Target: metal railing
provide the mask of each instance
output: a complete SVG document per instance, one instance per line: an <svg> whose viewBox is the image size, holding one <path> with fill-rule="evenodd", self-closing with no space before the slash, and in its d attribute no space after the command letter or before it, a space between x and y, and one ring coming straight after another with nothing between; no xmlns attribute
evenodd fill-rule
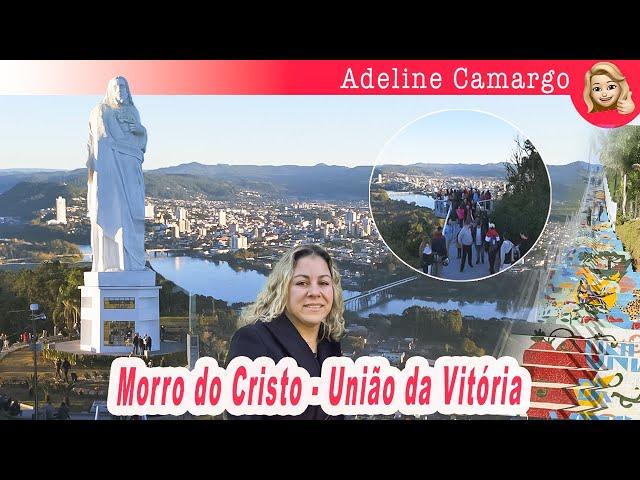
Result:
<svg viewBox="0 0 640 480"><path fill-rule="evenodd" d="M602 180L604 188L605 194L605 200L607 209L607 213L610 222L614 231L615 231L615 227L617 215L617 203L613 201L609 190L607 178L605 173L603 172L602 176Z"/></svg>
<svg viewBox="0 0 640 480"><path fill-rule="evenodd" d="M453 211L452 205L449 205L448 212L447 212L444 224L443 230L443 234L446 238L446 232L448 225L448 221L451 215L452 209Z"/></svg>
<svg viewBox="0 0 640 480"><path fill-rule="evenodd" d="M448 211L450 211L450 203L448 199L439 199L434 201L434 212L437 217L442 218L448 215Z"/></svg>
<svg viewBox="0 0 640 480"><path fill-rule="evenodd" d="M488 200L480 200L476 202L476 203L480 209L484 211L489 212L493 211L495 204L495 199L492 199Z"/></svg>

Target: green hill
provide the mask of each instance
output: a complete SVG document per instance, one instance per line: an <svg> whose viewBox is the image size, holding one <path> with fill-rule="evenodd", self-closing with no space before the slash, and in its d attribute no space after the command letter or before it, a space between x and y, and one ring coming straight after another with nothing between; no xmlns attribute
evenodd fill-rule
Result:
<svg viewBox="0 0 640 480"><path fill-rule="evenodd" d="M146 191L147 195L158 198L192 199L198 196L216 200L232 200L240 190L252 190L268 196L316 200L367 200L371 166L361 166L352 168L320 164L313 166L208 165L189 163L181 165L144 172ZM86 169L50 172L0 171L0 216L18 216L31 219L34 212L40 209L55 206L55 198L59 195L77 195L86 191ZM571 165L548 166L552 181L554 202L578 202L584 189L584 180L588 173L588 164L574 161ZM471 171L465 165L438 165L433 167L453 175L465 171L469 174L487 174L500 170L504 175L504 166L495 164L483 167L475 165ZM424 163L404 168L424 171Z"/></svg>
<svg viewBox="0 0 640 480"><path fill-rule="evenodd" d="M27 219L33 218L36 214L38 210L55 207L57 197L61 196L67 199L80 195L82 191L79 187L67 184L43 182L42 183L20 182L9 190L0 195L0 216L21 217Z"/></svg>
<svg viewBox="0 0 640 480"><path fill-rule="evenodd" d="M430 237L439 222L430 209L417 206L413 203L410 204L404 201L391 201L386 192L375 185L371 191L371 207L376 226L381 236L394 253L407 263L419 269L422 259L418 256L419 246L424 237Z"/></svg>

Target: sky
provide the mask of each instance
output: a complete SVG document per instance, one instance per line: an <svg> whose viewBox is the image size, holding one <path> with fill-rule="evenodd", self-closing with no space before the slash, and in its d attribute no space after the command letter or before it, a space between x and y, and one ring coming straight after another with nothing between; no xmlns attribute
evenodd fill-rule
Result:
<svg viewBox="0 0 640 480"><path fill-rule="evenodd" d="M449 163L458 164L494 164L508 160L515 146L515 139L525 140L526 136L515 127L496 116L474 110L445 110L421 117L401 130L385 145L377 161L381 164L396 164L405 165L418 163L435 164Z"/></svg>
<svg viewBox="0 0 640 480"><path fill-rule="evenodd" d="M136 96L132 85L134 100L149 137L144 169L148 170L191 162L264 165L314 165L319 163L348 166L372 166L385 147L403 128L428 114L445 109L471 109L492 113L512 124L534 143L546 164L563 164L586 159L588 140L593 128L577 114L568 96L141 96ZM89 113L102 96L0 96L0 169L18 168L75 169L85 166ZM468 128L480 132L481 126L469 124Z"/></svg>

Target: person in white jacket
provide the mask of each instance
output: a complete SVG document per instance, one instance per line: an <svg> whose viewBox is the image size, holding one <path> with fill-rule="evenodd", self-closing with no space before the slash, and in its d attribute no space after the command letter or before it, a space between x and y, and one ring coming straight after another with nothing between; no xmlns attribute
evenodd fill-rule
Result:
<svg viewBox="0 0 640 480"><path fill-rule="evenodd" d="M505 233L503 236L504 240L500 248L500 272L508 268L512 265L513 261L513 250L514 246L513 242L511 242L509 234Z"/></svg>

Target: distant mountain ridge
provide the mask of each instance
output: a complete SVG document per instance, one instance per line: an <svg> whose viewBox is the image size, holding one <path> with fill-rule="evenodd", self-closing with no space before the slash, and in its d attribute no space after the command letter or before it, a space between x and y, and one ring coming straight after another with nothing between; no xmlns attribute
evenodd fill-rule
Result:
<svg viewBox="0 0 640 480"><path fill-rule="evenodd" d="M408 165L382 165L376 167L376 173L395 172L409 174L430 174L439 173L444 175L465 176L477 176L504 177L505 173L505 166L508 162L501 162L492 164L433 164L419 163ZM575 176L577 172L587 173L589 166L588 162L578 161L563 165L547 165L552 182L567 183Z"/></svg>
<svg viewBox="0 0 640 480"><path fill-rule="evenodd" d="M9 190L0 195L0 216L17 217L21 217L28 219L33 218L38 210L56 207L55 199L59 196L69 199L81 193L81 189L76 186L54 182L21 182L13 187Z"/></svg>
<svg viewBox="0 0 640 480"><path fill-rule="evenodd" d="M582 176L586 178L589 172L589 167L595 171L599 171L602 167L599 165L590 165L586 162L580 161L579 161L564 165L547 165L552 181L552 183L558 183L570 185L575 184L576 176Z"/></svg>
<svg viewBox="0 0 640 480"><path fill-rule="evenodd" d="M492 164L435 164L419 163L408 165L401 165L385 164L376 167L376 174L380 171L383 175L390 172L413 175L431 175L435 174L457 176L466 176L475 177L479 176L490 177L503 178L505 174L504 162Z"/></svg>
<svg viewBox="0 0 640 480"><path fill-rule="evenodd" d="M280 198L292 198L314 200L331 200L368 201L368 185L372 166L349 167L320 164L313 166L286 165L282 166L235 165L222 164L208 165L193 162L176 166L144 171L146 194L158 198L190 199L199 194L210 199L229 200L242 190L252 190ZM78 169L70 171L53 171L17 172L13 170L0 170L0 216L18 216L29 218L38 209L55 206L55 196L78 195L86 191L87 169ZM566 165L548 165L552 181L554 200L565 200L566 196L580 195L582 182L579 177L586 177L589 165L585 162L576 162ZM465 169L465 165L454 165L451 172ZM450 167L444 164L436 167L445 169Z"/></svg>
<svg viewBox="0 0 640 480"><path fill-rule="evenodd" d="M0 170L0 194L7 191L16 185L22 182L33 183L65 183L80 186L83 182L86 183L87 174L85 169L77 169L68 171L60 170L54 170L50 171L42 170L27 171L20 169L11 169L9 170Z"/></svg>
<svg viewBox="0 0 640 480"><path fill-rule="evenodd" d="M244 165L231 165L227 164L207 165L193 162L172 167L166 167L151 171L149 173L170 175L185 174L217 179L224 179L240 188L260 190L266 193L274 194L285 197L294 197L304 199L359 199L368 197L368 182L372 167L367 166L349 167L320 164L313 166L285 165L279 166Z"/></svg>
<svg viewBox="0 0 640 480"><path fill-rule="evenodd" d="M144 172L146 195L157 198L190 199L199 195L212 200L233 200L241 190L251 190L279 198L295 198L303 200L368 200L368 184L371 167L356 167L352 168L320 164L315 166L297 166L205 165L193 163ZM31 174L22 173L0 174L0 216L17 216L30 219L38 209L55 206L55 198L59 195L66 196L86 193L87 169L79 169L71 171L38 172Z"/></svg>
<svg viewBox="0 0 640 480"><path fill-rule="evenodd" d="M52 169L32 168L17 168L13 169L0 169L0 174L4 174L5 173L9 174L18 173L25 173L48 172L57 172L61 170L57 169Z"/></svg>

